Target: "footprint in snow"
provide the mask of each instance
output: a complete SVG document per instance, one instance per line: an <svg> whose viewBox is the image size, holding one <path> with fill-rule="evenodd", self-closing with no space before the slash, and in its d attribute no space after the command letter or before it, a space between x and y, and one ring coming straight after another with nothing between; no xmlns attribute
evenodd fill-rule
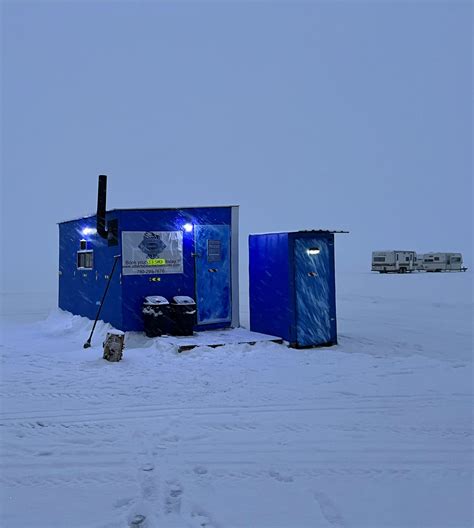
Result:
<svg viewBox="0 0 474 528"><path fill-rule="evenodd" d="M336 528L344 528L346 525L344 520L336 505L327 495L322 492L317 491L312 494L318 503L322 514L330 524L332 526Z"/></svg>
<svg viewBox="0 0 474 528"><path fill-rule="evenodd" d="M270 472L269 470L269 475L275 479L280 482L284 482L286 483L293 482L294 480L292 476L283 475L276 471L272 470Z"/></svg>
<svg viewBox="0 0 474 528"><path fill-rule="evenodd" d="M169 515L170 514L178 514L181 509L181 498L183 493L183 489L179 482L175 481L168 481L166 486L165 503L165 513Z"/></svg>
<svg viewBox="0 0 474 528"><path fill-rule="evenodd" d="M146 518L147 517L141 514L136 514L131 520L129 526L131 528L145 528L146 524L145 525Z"/></svg>
<svg viewBox="0 0 474 528"><path fill-rule="evenodd" d="M193 522L193 526L196 526L196 528L217 528L217 525L211 519L208 513L200 509L198 510L194 510L191 514L191 518Z"/></svg>
<svg viewBox="0 0 474 528"><path fill-rule="evenodd" d="M203 466L195 466L193 470L195 474L200 475L204 475L208 473L208 470Z"/></svg>
<svg viewBox="0 0 474 528"><path fill-rule="evenodd" d="M122 498L124 499L119 499L115 501L114 506L117 509L121 509L129 506L132 504L133 500L132 498Z"/></svg>

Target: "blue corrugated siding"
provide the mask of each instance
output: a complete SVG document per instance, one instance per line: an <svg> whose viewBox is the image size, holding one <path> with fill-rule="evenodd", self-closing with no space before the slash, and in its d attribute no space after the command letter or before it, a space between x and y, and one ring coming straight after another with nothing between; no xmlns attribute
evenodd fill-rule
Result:
<svg viewBox="0 0 474 528"><path fill-rule="evenodd" d="M182 274L163 274L155 277L161 278L159 282L150 282L150 276L128 275L123 277L123 330L143 331L141 308L145 296L152 295L161 295L169 299L176 295L186 295L196 299L194 249L194 232L183 232L183 262L184 268ZM186 223L204 225L231 225L231 207L210 208L194 208L178 210L152 210L122 211L120 231L168 231L181 230ZM223 322L216 325L220 327L229 326L229 322Z"/></svg>
<svg viewBox="0 0 474 528"><path fill-rule="evenodd" d="M180 231L186 223L205 225L231 225L231 207L209 207L203 208L148 210L124 210L107 213L107 220L119 218L119 245L108 247L107 242L96 235L83 236L82 231L85 227L95 227L96 221L95 216L59 224L59 307L72 313L94 319L106 285L106 275L110 274L114 255L121 253L121 231ZM176 295L188 295L196 299L194 248L194 232L183 231L183 273L148 276L130 275L122 276L121 260L116 270L100 318L117 328L128 331L132 330L139 331L143 330L141 310L144 297L150 295L161 295L169 299ZM81 238L88 239L89 248L94 250L94 270L77 270L76 263ZM225 327L230 325L230 320L208 326L213 328ZM201 324L197 329L209 327ZM152 276L161 281L151 281ZM228 287L230 292L230 274Z"/></svg>
<svg viewBox="0 0 474 528"><path fill-rule="evenodd" d="M249 235L249 276L250 308L250 322L251 330L258 332L279 336L289 341L293 341L292 330L294 323L293 301L290 295L288 234L283 233L279 234L257 235Z"/></svg>
<svg viewBox="0 0 474 528"><path fill-rule="evenodd" d="M313 346L337 343L335 292L334 254L334 235L330 233L298 232L273 234L253 235L249 236L249 266L250 322L252 330L279 336L296 346ZM310 259L306 249L317 246L321 252Z"/></svg>
<svg viewBox="0 0 474 528"><path fill-rule="evenodd" d="M335 314L333 310L333 299L332 288L334 281L332 259L333 245L327 237L317 236L319 237L307 237L295 238L294 243L295 278L296 306L296 341L299 346L309 346L320 345L335 342ZM307 252L311 248L318 248L320 254L312 255Z"/></svg>
<svg viewBox="0 0 474 528"><path fill-rule="evenodd" d="M87 227L95 227L96 221L95 217L66 222L59 225L59 293L58 304L60 308L75 314L94 319L107 282L106 275L110 274L114 260L114 255L120 254L120 245L108 247L107 241L96 235L83 235L82 230ZM118 329L122 327L122 303L120 277L120 266L117 266L100 316L101 320L108 322ZM94 250L94 265L92 270L77 270L77 252L80 248L80 241L83 237L88 241L88 249ZM106 215L108 220L119 217L118 213Z"/></svg>

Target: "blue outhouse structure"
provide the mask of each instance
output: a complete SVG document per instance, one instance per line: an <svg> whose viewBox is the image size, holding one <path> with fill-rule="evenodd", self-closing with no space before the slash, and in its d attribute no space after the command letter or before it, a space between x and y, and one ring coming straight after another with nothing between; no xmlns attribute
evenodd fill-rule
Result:
<svg viewBox="0 0 474 528"><path fill-rule="evenodd" d="M105 212L105 197L99 214L59 223L59 308L94 320L116 256L120 256L99 318L124 331L143 331L142 306L145 296L158 295L170 299L175 296L189 296L197 301L197 330L239 326L238 267L238 206L225 206L149 209L116 209Z"/></svg>
<svg viewBox="0 0 474 528"><path fill-rule="evenodd" d="M279 336L296 348L337 344L335 284L334 231L308 231L273 233L249 235L250 326L252 331Z"/></svg>

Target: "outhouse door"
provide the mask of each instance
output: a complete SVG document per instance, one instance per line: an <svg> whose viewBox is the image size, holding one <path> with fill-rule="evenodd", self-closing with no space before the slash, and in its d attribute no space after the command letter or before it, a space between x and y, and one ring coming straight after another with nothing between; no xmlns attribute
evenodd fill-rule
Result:
<svg viewBox="0 0 474 528"><path fill-rule="evenodd" d="M197 312L197 324L211 324L231 321L231 284L230 225L195 225L194 233L195 239L195 269Z"/></svg>
<svg viewBox="0 0 474 528"><path fill-rule="evenodd" d="M335 311L333 297L333 241L323 237L302 237L294 240L294 248L295 289L296 305L296 337L298 346L312 346L320 344L332 343L336 341L336 332Z"/></svg>

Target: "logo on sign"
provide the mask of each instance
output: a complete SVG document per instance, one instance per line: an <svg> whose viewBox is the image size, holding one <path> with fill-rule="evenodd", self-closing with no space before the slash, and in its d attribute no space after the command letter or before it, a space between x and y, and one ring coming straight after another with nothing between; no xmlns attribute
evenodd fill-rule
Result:
<svg viewBox="0 0 474 528"><path fill-rule="evenodd" d="M166 244L162 241L160 235L156 233L150 232L145 232L143 239L139 245L139 249L148 256L149 259L154 259L167 248Z"/></svg>

